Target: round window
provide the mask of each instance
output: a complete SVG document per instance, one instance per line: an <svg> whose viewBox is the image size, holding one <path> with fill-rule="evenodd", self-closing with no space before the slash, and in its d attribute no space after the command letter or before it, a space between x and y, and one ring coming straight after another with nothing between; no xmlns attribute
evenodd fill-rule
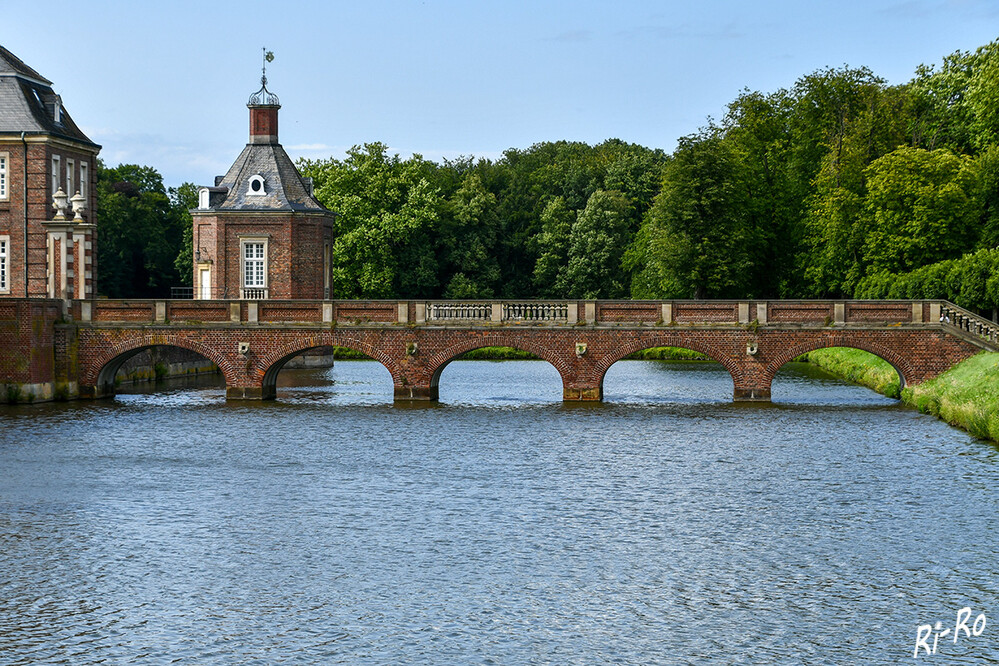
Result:
<svg viewBox="0 0 999 666"><path fill-rule="evenodd" d="M251 190L255 192L259 192L262 190L263 184L260 179L253 179L250 184Z"/></svg>

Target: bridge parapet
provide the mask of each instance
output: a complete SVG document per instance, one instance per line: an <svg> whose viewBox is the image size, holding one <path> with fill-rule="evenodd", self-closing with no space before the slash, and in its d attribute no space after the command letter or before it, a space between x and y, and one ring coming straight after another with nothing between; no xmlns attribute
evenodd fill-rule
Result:
<svg viewBox="0 0 999 666"><path fill-rule="evenodd" d="M117 324L126 323L177 324L200 323L383 326L654 326L677 327L758 326L780 327L817 326L942 325L947 323L996 343L998 326L944 301L848 301L788 300L701 301L685 300L651 301L611 300L365 300L334 301L290 300L104 300L74 301L69 311L76 322Z"/></svg>
<svg viewBox="0 0 999 666"><path fill-rule="evenodd" d="M940 306L940 314L939 321L947 328L954 328L967 334L988 346L994 351L999 351L999 324L990 320L980 317L949 302L943 302Z"/></svg>

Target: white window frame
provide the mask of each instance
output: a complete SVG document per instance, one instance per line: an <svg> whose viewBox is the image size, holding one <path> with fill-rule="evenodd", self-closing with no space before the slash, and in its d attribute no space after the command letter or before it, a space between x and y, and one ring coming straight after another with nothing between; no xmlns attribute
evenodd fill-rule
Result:
<svg viewBox="0 0 999 666"><path fill-rule="evenodd" d="M80 170L80 194L86 199L88 196L88 163L85 161L81 161L79 166Z"/></svg>
<svg viewBox="0 0 999 666"><path fill-rule="evenodd" d="M5 152L0 152L0 200L5 201L9 199L9 163L10 165L9 154Z"/></svg>
<svg viewBox="0 0 999 666"><path fill-rule="evenodd" d="M70 197L75 196L75 191L73 188L73 173L75 164L73 159L67 159L66 164L66 194Z"/></svg>
<svg viewBox="0 0 999 666"><path fill-rule="evenodd" d="M60 188L60 155L53 155L51 158L51 175L52 179L51 188L51 195L55 195Z"/></svg>
<svg viewBox="0 0 999 666"><path fill-rule="evenodd" d="M246 195L249 196L263 196L267 194L265 181L262 175L256 174L249 178ZM259 189L255 190L254 187L254 183L259 183Z"/></svg>
<svg viewBox="0 0 999 666"><path fill-rule="evenodd" d="M9 293L11 288L10 281L10 256L11 250L10 237L5 235L0 235L0 293Z"/></svg>
<svg viewBox="0 0 999 666"><path fill-rule="evenodd" d="M240 279L241 291L244 295L248 291L264 292L263 298L267 298L267 291L269 287L269 236L248 236L240 239ZM248 248L252 246L260 248L259 254L263 256L247 257ZM254 270L258 265L260 270Z"/></svg>

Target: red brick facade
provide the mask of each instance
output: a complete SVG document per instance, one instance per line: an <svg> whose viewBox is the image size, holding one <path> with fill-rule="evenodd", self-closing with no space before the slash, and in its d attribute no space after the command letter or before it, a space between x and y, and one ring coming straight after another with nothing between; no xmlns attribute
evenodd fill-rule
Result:
<svg viewBox="0 0 999 666"><path fill-rule="evenodd" d="M203 299L201 270L209 270L210 299L237 299L243 297L243 267L241 250L243 242L265 240L267 250L266 299L320 299L328 296L324 289L331 283L324 273L324 261L328 247L333 245L332 217L323 214L297 213L278 214L274 213L220 212L208 215L193 210L194 236L202 261L195 262L194 286L197 298Z"/></svg>
<svg viewBox="0 0 999 666"><path fill-rule="evenodd" d="M0 98L3 102L0 124L0 247L0 298L91 298L96 296L96 183L97 155L100 149L75 124L48 80L0 45ZM58 190L65 194L59 213L53 207L53 196Z"/></svg>
<svg viewBox="0 0 999 666"><path fill-rule="evenodd" d="M96 148L85 150L86 146L73 144L67 141L42 135L25 137L25 143L0 136L0 156L6 156L6 198L0 200L0 238L8 239L7 276L7 289L0 291L0 297L21 298L25 297L92 298L95 294L97 229L93 225L96 219ZM67 169L72 177L74 193L85 188L87 196L82 224L72 223L72 211L67 211L65 224L53 222L56 212L51 205L53 188L68 188ZM53 186L53 170L54 158L58 160L58 180ZM62 250L66 249L66 270L63 274ZM82 171L86 174L86 185L81 184Z"/></svg>
<svg viewBox="0 0 999 666"><path fill-rule="evenodd" d="M325 209L312 195L311 182L303 178L278 142L278 99L264 86L250 98L250 130L248 143L227 174L218 178L214 187L201 188L198 208L192 211L195 260L193 280L195 299L239 299L262 301L272 299L329 299L332 270L329 259L333 241L333 213ZM251 257L244 254L249 247Z"/></svg>

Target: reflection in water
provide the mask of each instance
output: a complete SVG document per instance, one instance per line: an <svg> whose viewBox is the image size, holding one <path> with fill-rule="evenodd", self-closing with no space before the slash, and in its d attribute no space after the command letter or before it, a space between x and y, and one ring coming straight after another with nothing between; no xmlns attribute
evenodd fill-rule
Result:
<svg viewBox="0 0 999 666"><path fill-rule="evenodd" d="M984 636L939 646L941 664L999 661L991 620L997 609L997 449L879 396L791 365L774 382L775 405L731 404L732 380L719 364L621 362L606 377L604 405L563 406L559 374L545 362L455 362L442 373L440 406L393 406L391 378L378 363L342 361L331 370L281 372L277 402L227 403L220 385L129 391L107 401L0 408L0 663L375 663L894 663L910 659L917 625L949 619L964 605L989 615Z"/></svg>

